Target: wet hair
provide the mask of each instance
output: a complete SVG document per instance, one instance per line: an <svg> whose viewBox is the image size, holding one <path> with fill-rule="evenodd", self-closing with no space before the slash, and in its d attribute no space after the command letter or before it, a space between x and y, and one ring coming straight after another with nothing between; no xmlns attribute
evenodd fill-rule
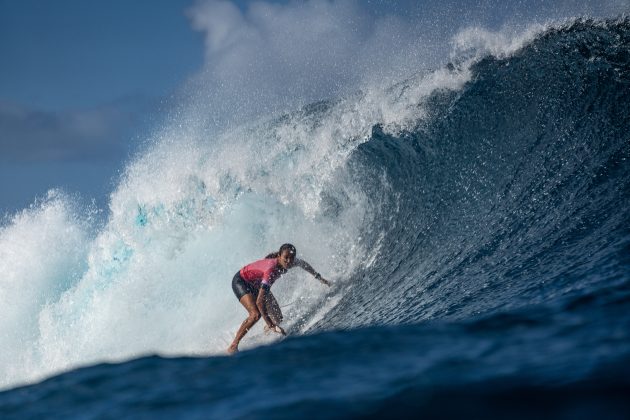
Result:
<svg viewBox="0 0 630 420"><path fill-rule="evenodd" d="M283 251L288 250L291 255L296 256L297 252L295 246L291 245L293 244L285 243L280 247L279 251L268 254L265 258L266 259L275 258L279 257L282 253Z"/></svg>

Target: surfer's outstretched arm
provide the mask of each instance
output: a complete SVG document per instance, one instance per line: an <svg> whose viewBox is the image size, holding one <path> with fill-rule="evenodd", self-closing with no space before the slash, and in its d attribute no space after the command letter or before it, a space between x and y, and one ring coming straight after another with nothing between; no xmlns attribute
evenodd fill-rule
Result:
<svg viewBox="0 0 630 420"><path fill-rule="evenodd" d="M331 283L327 280L322 277L317 271L315 271L311 265L305 261L301 259L296 258L294 264L298 266L306 271L312 275L318 280L322 283L328 286L331 286Z"/></svg>

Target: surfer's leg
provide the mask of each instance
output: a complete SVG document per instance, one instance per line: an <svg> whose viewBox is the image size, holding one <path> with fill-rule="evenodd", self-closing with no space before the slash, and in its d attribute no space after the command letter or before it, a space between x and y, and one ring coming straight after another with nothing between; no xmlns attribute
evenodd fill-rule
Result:
<svg viewBox="0 0 630 420"><path fill-rule="evenodd" d="M260 319L261 315L257 308L253 295L248 293L241 297L240 302L246 309L249 315L243 322L237 332L234 340L228 349L228 353L233 353L238 351L238 346L241 340L252 326Z"/></svg>
<svg viewBox="0 0 630 420"><path fill-rule="evenodd" d="M280 307L277 301L271 292L269 291L266 295L265 305L267 313L271 319L274 325L279 325L283 320L283 315L281 311Z"/></svg>

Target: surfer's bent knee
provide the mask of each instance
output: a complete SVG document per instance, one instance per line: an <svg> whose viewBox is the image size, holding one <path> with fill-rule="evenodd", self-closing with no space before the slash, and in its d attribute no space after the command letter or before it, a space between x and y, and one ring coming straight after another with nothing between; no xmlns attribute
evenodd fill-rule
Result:
<svg viewBox="0 0 630 420"><path fill-rule="evenodd" d="M250 321L257 322L261 317L261 315L259 311L250 311L249 314L248 318Z"/></svg>

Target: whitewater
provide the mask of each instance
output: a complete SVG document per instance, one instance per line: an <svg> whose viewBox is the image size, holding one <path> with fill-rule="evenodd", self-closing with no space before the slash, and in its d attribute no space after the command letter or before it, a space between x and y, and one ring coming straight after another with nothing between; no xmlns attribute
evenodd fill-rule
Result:
<svg viewBox="0 0 630 420"><path fill-rule="evenodd" d="M397 413L391 406L442 414L449 399L458 398L489 414L507 414L494 403L511 393L524 418L532 414L523 395L534 395L564 414L592 396L594 410L622 418L630 409L622 398L630 352L630 201L630 22L624 16L609 20L577 19L529 27L517 33L470 28L453 36L446 64L409 75L389 85L371 84L346 95L219 129L196 121L197 103L182 105L175 123L165 124L126 167L104 211L54 189L29 208L5 219L0 231L0 387L6 390L33 383L23 400L11 391L0 394L7 415L21 413L23 401L34 401L33 417L50 401L56 401L58 412L77 416L86 406L111 416L156 413L161 400L170 412L186 416L267 416L282 407L285 418L306 414L318 400L324 415L333 416ZM246 313L231 293L230 280L238 268L277 249L281 243L292 242L302 256L335 285L327 290L301 270L293 270L273 286L293 337L281 342L264 335L260 325L242 342L243 353L232 358L222 356ZM80 401L69 396L46 400L63 384L97 383L98 392ZM270 389L267 402L241 404L258 396L235 392L257 368L256 380ZM465 388L481 384L474 400L465 400ZM169 388L160 388L157 371L169 379ZM117 400L127 394L139 411ZM185 378L204 376L191 386ZM207 389L214 397L200 396Z"/></svg>
<svg viewBox="0 0 630 420"><path fill-rule="evenodd" d="M468 61L456 69L442 69L389 88L359 93L349 98L311 105L299 111L224 133L210 140L169 125L152 146L128 166L117 189L111 195L108 220L102 227L97 222L98 209L82 207L59 191L52 191L42 202L14 216L2 231L4 307L11 309L3 321L3 385L35 379L69 367L104 360L118 360L155 352L162 354L216 354L224 352L229 339L242 320L242 310L232 299L229 280L243 262L259 258L291 239L303 256L342 286L357 269L376 259L382 242L363 240L383 204L368 197L368 193L355 185L346 163L357 146L369 139L374 124L382 124L389 132L399 132L425 117L421 102L438 89L458 90L470 78ZM289 302L299 299L301 311L308 312L312 305L319 305L325 291L293 272L274 289ZM376 177L378 188L388 189L386 174L362 174ZM21 287L28 278L28 290Z"/></svg>

